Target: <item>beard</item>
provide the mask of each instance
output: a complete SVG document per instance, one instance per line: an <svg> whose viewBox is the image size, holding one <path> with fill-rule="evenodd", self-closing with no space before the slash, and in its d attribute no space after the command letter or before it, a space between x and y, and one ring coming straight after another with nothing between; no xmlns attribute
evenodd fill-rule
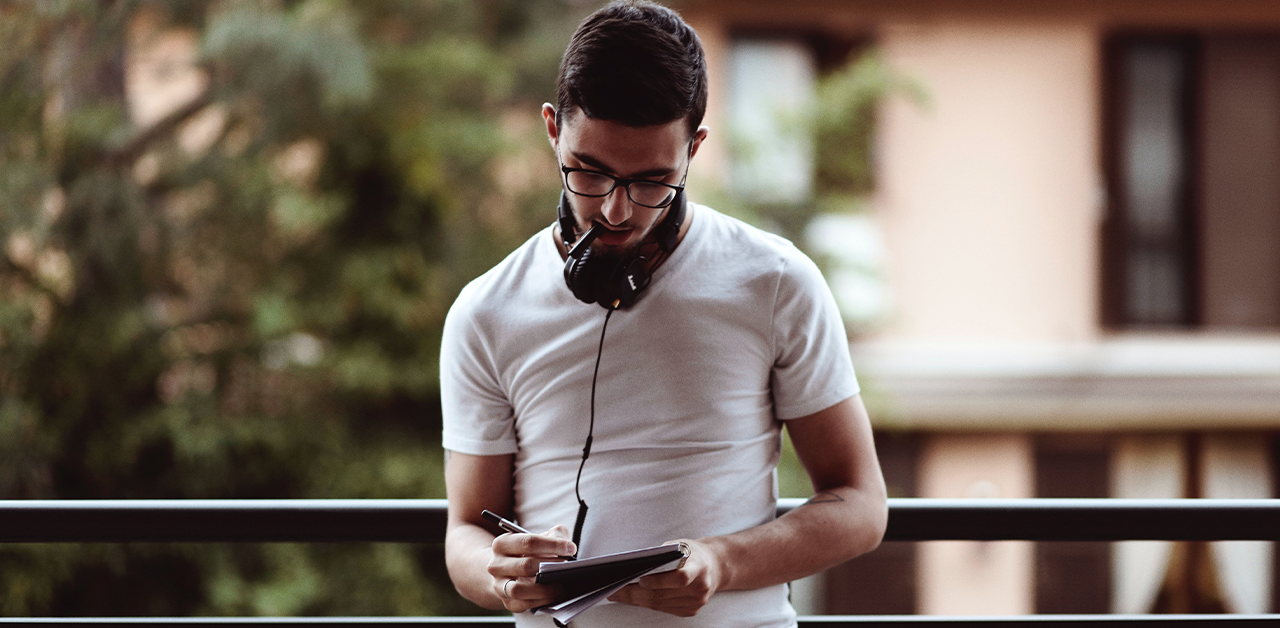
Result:
<svg viewBox="0 0 1280 628"><path fill-rule="evenodd" d="M592 255L603 262L617 263L640 256L642 247L649 243L650 234L646 234L645 238L635 242L621 245L613 245L605 244L597 240L591 244Z"/></svg>
<svg viewBox="0 0 1280 628"><path fill-rule="evenodd" d="M633 232L640 231L644 233L639 239L623 244L607 244L598 239L590 245L592 256L600 258L602 262L606 257L618 260L628 259L642 256L644 247L650 247L656 243L655 232L666 217L671 208L664 209L646 225L636 224L631 224L627 227ZM575 233L575 241L579 240L596 224L603 222L603 218L595 219L587 223L586 228L578 232L581 215L574 204L579 200L566 193L563 197L569 213L573 218L573 222Z"/></svg>
<svg viewBox="0 0 1280 628"><path fill-rule="evenodd" d="M598 242L591 245L591 256L593 260L603 268L615 268L635 258L639 247L635 245L621 246L600 245Z"/></svg>

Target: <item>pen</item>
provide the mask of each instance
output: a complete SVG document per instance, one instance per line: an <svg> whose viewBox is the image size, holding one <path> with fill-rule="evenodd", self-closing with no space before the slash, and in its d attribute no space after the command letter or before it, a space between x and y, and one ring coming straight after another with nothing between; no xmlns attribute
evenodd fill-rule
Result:
<svg viewBox="0 0 1280 628"><path fill-rule="evenodd" d="M506 519L486 509L482 511L482 516L491 521L507 532L526 534L533 534L530 531L509 520Z"/></svg>
<svg viewBox="0 0 1280 628"><path fill-rule="evenodd" d="M482 516L486 519L494 523L507 532L525 534L533 534L533 533L519 525L486 509L482 511ZM559 558L569 561L575 560L574 556L559 556Z"/></svg>

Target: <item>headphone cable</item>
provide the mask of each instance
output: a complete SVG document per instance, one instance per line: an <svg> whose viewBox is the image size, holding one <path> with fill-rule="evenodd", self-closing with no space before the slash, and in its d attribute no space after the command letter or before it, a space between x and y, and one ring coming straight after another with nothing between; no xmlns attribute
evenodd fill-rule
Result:
<svg viewBox="0 0 1280 628"><path fill-rule="evenodd" d="M588 508L580 493L580 484L582 473L589 455L593 440L596 388L605 335L609 319L616 308L607 308L607 313L602 327L591 387L589 430L583 450L583 454L575 481L575 496L579 504L579 508L572 537L576 550L579 546L582 531ZM577 551L573 557L577 557Z"/></svg>

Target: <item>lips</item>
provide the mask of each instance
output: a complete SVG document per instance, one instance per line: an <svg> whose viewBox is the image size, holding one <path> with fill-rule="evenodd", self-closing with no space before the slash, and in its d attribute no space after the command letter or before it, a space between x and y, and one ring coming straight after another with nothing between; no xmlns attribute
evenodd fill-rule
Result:
<svg viewBox="0 0 1280 628"><path fill-rule="evenodd" d="M606 229L598 236L597 241L605 245L615 246L623 244L631 237L632 229L620 230L616 231Z"/></svg>

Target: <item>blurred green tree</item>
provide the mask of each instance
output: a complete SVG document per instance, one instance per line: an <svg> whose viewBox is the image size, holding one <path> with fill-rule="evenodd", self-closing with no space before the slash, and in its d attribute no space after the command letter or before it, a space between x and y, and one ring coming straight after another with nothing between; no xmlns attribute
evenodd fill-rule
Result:
<svg viewBox="0 0 1280 628"><path fill-rule="evenodd" d="M183 0L63 0L1 3L0 7L0 180L0 499L443 497L436 356L443 317L460 287L551 220L557 182L535 111L554 94L555 69L578 10L563 0ZM6 615L463 614L475 609L451 592L439 548L396 545L179 545L0 546L0 611Z"/></svg>

